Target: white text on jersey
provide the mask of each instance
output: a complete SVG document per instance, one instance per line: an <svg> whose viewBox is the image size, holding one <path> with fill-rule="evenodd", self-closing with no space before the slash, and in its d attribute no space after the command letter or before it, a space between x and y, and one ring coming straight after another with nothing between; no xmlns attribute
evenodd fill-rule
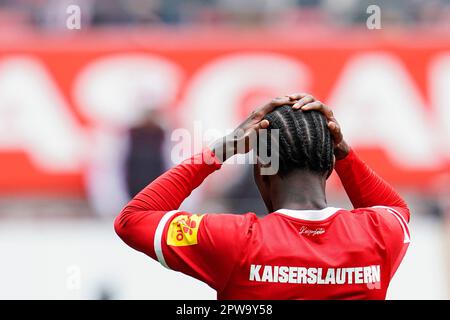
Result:
<svg viewBox="0 0 450 320"><path fill-rule="evenodd" d="M366 284L379 283L381 279L380 265L376 265L360 267L344 268L315 268L279 266L265 266L252 264L250 267L250 271L249 280L259 282L287 283L306 284L324 284L328 285L351 284Z"/></svg>

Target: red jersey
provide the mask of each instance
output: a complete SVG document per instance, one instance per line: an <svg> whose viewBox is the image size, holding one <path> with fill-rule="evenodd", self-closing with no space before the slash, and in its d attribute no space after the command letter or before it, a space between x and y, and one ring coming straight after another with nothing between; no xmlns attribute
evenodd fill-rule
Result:
<svg viewBox="0 0 450 320"><path fill-rule="evenodd" d="M280 209L260 219L253 213L242 214L194 214L177 210L181 203L207 176L221 166L208 151L201 155L197 155L162 175L135 197L116 219L115 225L116 231L127 244L157 260L165 267L182 272L203 281L216 290L218 299L384 299L388 286L406 251L410 241L408 228L409 210L397 193L352 152L346 159L337 162L336 169L346 190L356 209L350 211L331 207L320 210L298 210Z"/></svg>

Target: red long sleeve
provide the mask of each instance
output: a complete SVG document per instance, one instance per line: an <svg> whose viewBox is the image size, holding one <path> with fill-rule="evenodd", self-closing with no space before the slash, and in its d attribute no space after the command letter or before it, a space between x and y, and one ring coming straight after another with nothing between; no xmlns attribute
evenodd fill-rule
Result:
<svg viewBox="0 0 450 320"><path fill-rule="evenodd" d="M223 289L227 282L247 242L248 230L257 217L253 214L246 215L216 214L194 214L178 210L182 202L190 195L193 190L201 184L208 175L221 167L221 163L209 149L204 149L202 153L194 156L166 172L155 180L132 199L115 220L114 226L117 234L126 244L158 261L167 268L182 272L206 283L217 290Z"/></svg>
<svg viewBox="0 0 450 320"><path fill-rule="evenodd" d="M409 212L408 206L398 193L385 181L380 177L359 158L353 150L351 150L349 155L343 160L337 161L335 168L348 195L354 207L359 208L377 206L381 206L396 207L404 209Z"/></svg>
<svg viewBox="0 0 450 320"><path fill-rule="evenodd" d="M117 234L126 242L136 249L147 253L153 257L154 255L153 248L145 245L146 241L142 239L142 234L153 237L154 229L150 235L146 233L150 230L149 226L154 226L155 228L164 212L175 210L179 208L182 203L191 193L196 188L203 182L205 178L213 172L221 167L220 163L213 153L208 149L204 149L202 153L193 156L160 176L151 183L134 197L121 212L115 220L114 226ZM143 232L142 228L146 228L146 232Z"/></svg>
<svg viewBox="0 0 450 320"><path fill-rule="evenodd" d="M208 175L221 167L221 165L210 150L204 148L203 152L193 156L165 173L156 179L134 197L125 208L124 211L137 209L142 210L165 211L178 209L182 202L190 195L192 191L200 185Z"/></svg>

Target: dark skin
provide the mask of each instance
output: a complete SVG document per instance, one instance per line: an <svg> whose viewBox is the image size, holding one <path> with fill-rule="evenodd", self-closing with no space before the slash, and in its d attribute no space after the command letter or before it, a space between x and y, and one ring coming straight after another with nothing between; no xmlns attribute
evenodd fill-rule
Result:
<svg viewBox="0 0 450 320"><path fill-rule="evenodd" d="M292 105L293 109L302 109L303 111L316 110L325 115L334 143L334 153L336 161L342 159L348 155L350 148L343 138L341 129L330 108L307 93L297 93L274 99L252 112L248 118L235 129L233 133L219 140L212 145L211 149L222 162L236 154L249 152L253 147L250 137L258 131L269 127L269 121L263 118L274 109L283 105ZM305 210L319 210L327 207L325 191L326 181L332 171L322 174L313 173L306 170L295 170L284 176L276 175L261 175L262 164L258 162L254 167L254 179L263 200L269 212L273 212L279 209ZM239 144L245 147L236 148Z"/></svg>

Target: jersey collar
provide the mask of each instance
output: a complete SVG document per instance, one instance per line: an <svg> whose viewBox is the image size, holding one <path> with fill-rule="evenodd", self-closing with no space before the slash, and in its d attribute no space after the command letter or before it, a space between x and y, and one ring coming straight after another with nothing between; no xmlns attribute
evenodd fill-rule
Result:
<svg viewBox="0 0 450 320"><path fill-rule="evenodd" d="M326 220L337 212L343 209L331 207L328 207L321 210L302 210L280 209L274 212L279 213L280 213L294 218L311 221L319 221Z"/></svg>

